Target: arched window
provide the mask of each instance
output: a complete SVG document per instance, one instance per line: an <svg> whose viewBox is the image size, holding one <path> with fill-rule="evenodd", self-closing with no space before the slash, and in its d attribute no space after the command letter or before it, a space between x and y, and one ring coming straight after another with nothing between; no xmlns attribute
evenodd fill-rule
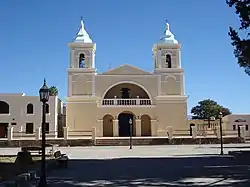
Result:
<svg viewBox="0 0 250 187"><path fill-rule="evenodd" d="M171 55L167 54L166 57L166 66L167 68L171 68L172 67L171 60Z"/></svg>
<svg viewBox="0 0 250 187"><path fill-rule="evenodd" d="M33 114L34 110L33 112L33 104L29 103L27 106L27 114Z"/></svg>
<svg viewBox="0 0 250 187"><path fill-rule="evenodd" d="M85 63L85 55L84 54L80 54L79 59L79 68L85 68L86 64Z"/></svg>
<svg viewBox="0 0 250 187"><path fill-rule="evenodd" d="M3 101L0 101L0 114L9 114L9 104Z"/></svg>
<svg viewBox="0 0 250 187"><path fill-rule="evenodd" d="M49 114L49 106L50 105L46 104L45 109L46 114Z"/></svg>

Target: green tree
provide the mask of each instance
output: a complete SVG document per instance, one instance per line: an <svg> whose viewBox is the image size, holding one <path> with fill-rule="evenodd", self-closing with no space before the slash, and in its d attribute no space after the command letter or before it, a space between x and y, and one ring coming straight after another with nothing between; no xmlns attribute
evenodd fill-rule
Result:
<svg viewBox="0 0 250 187"><path fill-rule="evenodd" d="M231 27L229 27L229 33L228 33L230 37L232 42L232 46L234 47L234 54L238 61L239 66L244 68L245 72L249 75L250 75L250 42L249 38L250 34L249 32L250 20L250 0L226 0L226 2L229 6L230 7L234 7L236 15L238 15L240 19L240 26L238 30L239 31L243 31L240 36L238 32L234 29Z"/></svg>
<svg viewBox="0 0 250 187"><path fill-rule="evenodd" d="M225 116L232 113L231 112L228 108L226 108L220 105L216 102L212 100L208 99L198 102L198 103L199 104L191 109L192 117L194 119L205 119L209 121L210 121L211 117L219 118L218 117L219 113L222 112L223 116Z"/></svg>
<svg viewBox="0 0 250 187"><path fill-rule="evenodd" d="M57 96L58 94L58 90L55 86L51 86L49 89L49 92L50 96Z"/></svg>

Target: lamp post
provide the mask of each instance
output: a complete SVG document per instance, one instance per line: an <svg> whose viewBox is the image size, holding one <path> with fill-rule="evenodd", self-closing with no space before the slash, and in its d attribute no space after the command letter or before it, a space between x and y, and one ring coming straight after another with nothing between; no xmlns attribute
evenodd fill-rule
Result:
<svg viewBox="0 0 250 187"><path fill-rule="evenodd" d="M42 154L41 171L39 185L37 186L41 187L45 187L47 184L46 178L45 165L45 142L46 144L45 136L45 132L46 114L46 103L48 102L49 98L49 89L46 84L46 80L44 78L44 83L42 87L41 87L39 91L40 99L41 103L42 101Z"/></svg>
<svg viewBox="0 0 250 187"><path fill-rule="evenodd" d="M223 155L223 142L222 129L222 116L223 118L222 112L219 113L220 127L220 141L221 147L220 145L221 150L220 154Z"/></svg>
<svg viewBox="0 0 250 187"><path fill-rule="evenodd" d="M133 123L131 118L129 119L130 131L130 149L132 149L132 123Z"/></svg>

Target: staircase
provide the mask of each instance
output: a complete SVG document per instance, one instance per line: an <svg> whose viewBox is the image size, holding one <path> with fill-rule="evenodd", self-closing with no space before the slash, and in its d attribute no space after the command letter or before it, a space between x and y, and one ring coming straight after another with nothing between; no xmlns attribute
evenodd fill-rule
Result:
<svg viewBox="0 0 250 187"><path fill-rule="evenodd" d="M114 138L110 137L112 138L97 138L96 141L96 146L129 146L130 144L130 139L129 137L125 138ZM132 144L135 145L158 145L169 144L168 139L166 138L152 138L150 137L146 138L140 137L142 138L132 138Z"/></svg>

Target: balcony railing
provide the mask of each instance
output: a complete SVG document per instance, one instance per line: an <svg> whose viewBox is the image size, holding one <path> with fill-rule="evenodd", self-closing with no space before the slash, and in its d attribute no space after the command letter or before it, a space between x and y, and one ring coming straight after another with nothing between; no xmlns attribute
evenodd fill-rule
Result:
<svg viewBox="0 0 250 187"><path fill-rule="evenodd" d="M141 106L139 105L151 105L151 100L149 99L103 99L102 104L103 105L113 106L114 105L118 105L122 106L131 105L137 106L137 105Z"/></svg>

